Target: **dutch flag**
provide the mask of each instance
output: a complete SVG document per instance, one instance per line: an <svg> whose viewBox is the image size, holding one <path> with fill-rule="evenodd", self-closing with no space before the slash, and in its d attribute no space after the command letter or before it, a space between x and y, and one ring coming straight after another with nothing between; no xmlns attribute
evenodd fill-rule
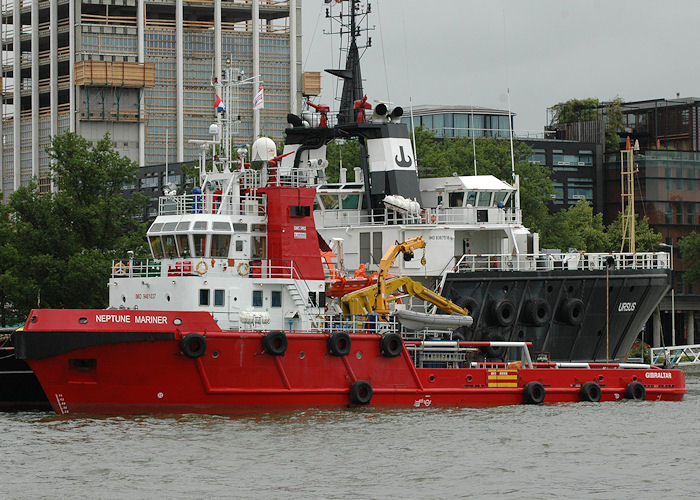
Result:
<svg viewBox="0 0 700 500"><path fill-rule="evenodd" d="M222 100L221 99L217 94L215 97L214 107L216 108L216 113L221 113L226 111L225 105L224 105Z"/></svg>

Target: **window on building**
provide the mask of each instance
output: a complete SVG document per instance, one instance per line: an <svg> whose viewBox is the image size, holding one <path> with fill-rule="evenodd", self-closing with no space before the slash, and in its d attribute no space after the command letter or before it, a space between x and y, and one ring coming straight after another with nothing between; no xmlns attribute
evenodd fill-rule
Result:
<svg viewBox="0 0 700 500"><path fill-rule="evenodd" d="M527 160L531 163L535 163L541 165L546 165L546 154L544 149L533 149L532 153Z"/></svg>
<svg viewBox="0 0 700 500"><path fill-rule="evenodd" d="M252 306L255 307L262 307L263 305L263 294L262 290L254 290L252 294Z"/></svg>
<svg viewBox="0 0 700 500"><path fill-rule="evenodd" d="M470 119L469 115L465 114L458 113L454 115L454 127L455 137L467 137L469 132L470 122L469 124Z"/></svg>

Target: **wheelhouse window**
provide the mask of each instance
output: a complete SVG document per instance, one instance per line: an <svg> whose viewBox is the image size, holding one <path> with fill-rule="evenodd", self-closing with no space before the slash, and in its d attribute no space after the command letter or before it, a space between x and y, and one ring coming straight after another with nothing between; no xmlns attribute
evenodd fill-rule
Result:
<svg viewBox="0 0 700 500"><path fill-rule="evenodd" d="M228 234L224 235L220 234L214 234L212 237L212 249L211 253L212 257L227 257L229 252L230 242L231 236Z"/></svg>
<svg viewBox="0 0 700 500"><path fill-rule="evenodd" d="M214 306L224 306L225 302L225 291L222 289L217 289L215 290L214 291Z"/></svg>
<svg viewBox="0 0 700 500"><path fill-rule="evenodd" d="M202 306L208 306L210 303L210 290L208 289L200 289L199 292L199 305Z"/></svg>
<svg viewBox="0 0 700 500"><path fill-rule="evenodd" d="M342 209L358 209L359 205L360 195L358 194L342 194L341 197Z"/></svg>
<svg viewBox="0 0 700 500"><path fill-rule="evenodd" d="M453 193L449 193L449 206L452 207L462 207L463 205L464 196L465 192L451 192Z"/></svg>
<svg viewBox="0 0 700 500"><path fill-rule="evenodd" d="M148 238L151 247L152 253L155 259L161 259L163 256L163 252L161 238L160 236L153 236Z"/></svg>
<svg viewBox="0 0 700 500"><path fill-rule="evenodd" d="M189 243L187 234L177 234L176 237L178 247L180 256L185 257L189 257L190 255Z"/></svg>
<svg viewBox="0 0 700 500"><path fill-rule="evenodd" d="M262 259L266 258L266 237L262 236L254 236L251 238L252 242L252 259Z"/></svg>
<svg viewBox="0 0 700 500"><path fill-rule="evenodd" d="M194 234L193 237L194 244L193 251L193 256L197 257L201 257L206 256L206 250L207 234Z"/></svg>
<svg viewBox="0 0 700 500"><path fill-rule="evenodd" d="M483 207L491 206L491 198L492 192L481 192L480 194L479 192L478 206Z"/></svg>
<svg viewBox="0 0 700 500"><path fill-rule="evenodd" d="M165 257L169 258L173 258L177 256L177 249L174 235L163 235L163 244Z"/></svg>

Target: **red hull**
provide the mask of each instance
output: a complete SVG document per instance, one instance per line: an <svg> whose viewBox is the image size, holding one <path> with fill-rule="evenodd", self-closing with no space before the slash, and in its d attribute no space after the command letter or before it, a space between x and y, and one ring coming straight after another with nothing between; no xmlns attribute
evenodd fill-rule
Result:
<svg viewBox="0 0 700 500"><path fill-rule="evenodd" d="M76 329L74 318L67 329L52 328L51 311L36 311L39 321L26 323L25 357L41 383L56 413L124 414L137 413L198 413L231 414L311 407L342 407L351 405L350 387L357 381L367 381L371 386L370 407L487 406L525 403L525 386L530 382L540 382L544 388L544 403L581 402L583 383L595 381L601 388L601 401L622 400L629 383L637 381L644 386L647 400L681 400L686 391L684 375L680 370L624 369L608 367L576 368L535 367L519 369L496 365L466 368L417 368L405 345L396 358L383 355L380 349L380 336L369 333L352 333L350 354L339 356L329 352L328 334L319 333L286 333L288 344L284 355L271 355L264 349L262 332L222 332L206 313L153 313L140 311L131 313L162 315L170 323L175 315L182 319L182 326L151 325L149 332L174 332L174 338L131 341L133 325L114 323L100 332L92 320ZM120 342L82 347L44 357L32 354L33 342L80 338L96 339L114 332L120 324L123 329ZM205 353L194 359L183 354L180 339L189 332L200 332L206 339ZM54 311L57 320L95 315L95 311ZM96 311L112 314L116 311Z"/></svg>

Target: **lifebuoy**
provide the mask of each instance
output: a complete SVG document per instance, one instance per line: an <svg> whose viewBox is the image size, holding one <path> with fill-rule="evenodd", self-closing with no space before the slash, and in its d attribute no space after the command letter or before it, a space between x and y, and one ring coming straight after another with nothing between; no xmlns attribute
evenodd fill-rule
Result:
<svg viewBox="0 0 700 500"><path fill-rule="evenodd" d="M286 334L281 331L270 331L264 335L262 341L263 349L269 354L273 356L283 356L287 350L288 344L288 340Z"/></svg>
<svg viewBox="0 0 700 500"><path fill-rule="evenodd" d="M127 266L123 263L120 261L114 266L113 270L113 274L119 276L123 276L125 275L127 270Z"/></svg>
<svg viewBox="0 0 700 500"><path fill-rule="evenodd" d="M403 350L403 341L400 335L397 333L392 332L385 335L380 339L380 350L381 354L385 357L391 358L399 356Z"/></svg>
<svg viewBox="0 0 700 500"><path fill-rule="evenodd" d="M201 357L206 352L206 338L202 335L198 333L187 333L180 341L179 345L182 353L189 358L194 359Z"/></svg>
<svg viewBox="0 0 700 500"><path fill-rule="evenodd" d="M582 300L577 298L568 298L561 304L559 312L559 319L571 325L578 325L583 321L584 313L584 304Z"/></svg>
<svg viewBox="0 0 700 500"><path fill-rule="evenodd" d="M349 392L349 396L351 403L355 404L364 405L368 404L371 400L373 393L372 385L368 382L363 380L358 380L353 383L350 388Z"/></svg>
<svg viewBox="0 0 700 500"><path fill-rule="evenodd" d="M332 355L341 357L349 354L351 349L351 340L349 334L345 332L335 332L331 334L328 340L328 345L329 351Z"/></svg>
<svg viewBox="0 0 700 500"><path fill-rule="evenodd" d="M625 390L624 394L624 398L636 401L643 401L646 397L646 390L643 384L637 381L633 381L628 384Z"/></svg>
<svg viewBox="0 0 700 500"><path fill-rule="evenodd" d="M246 262L242 262L240 263L239 263L237 268L239 275L244 276L246 276L249 272L249 268L250 270L249 264Z"/></svg>
<svg viewBox="0 0 700 500"><path fill-rule="evenodd" d="M496 322L502 326L509 326L516 320L515 308L514 303L507 299L500 299L493 302L492 305L491 310L493 318Z"/></svg>
<svg viewBox="0 0 700 500"><path fill-rule="evenodd" d="M590 381L583 384L581 388L580 395L582 401L595 402L601 401L602 391L599 385L595 382Z"/></svg>
<svg viewBox="0 0 700 500"><path fill-rule="evenodd" d="M529 404L540 404L544 401L545 397L545 389L543 385L539 382L529 382L524 388L523 394L524 396L524 401Z"/></svg>
<svg viewBox="0 0 700 500"><path fill-rule="evenodd" d="M208 265L206 261L202 260L201 260L197 263L196 267L196 271L197 271L199 275L204 275L208 270Z"/></svg>
<svg viewBox="0 0 700 500"><path fill-rule="evenodd" d="M551 318L551 308L548 302L544 299L540 297L536 297L527 301L524 306L526 319L532 324L536 326L541 326L547 324Z"/></svg>

